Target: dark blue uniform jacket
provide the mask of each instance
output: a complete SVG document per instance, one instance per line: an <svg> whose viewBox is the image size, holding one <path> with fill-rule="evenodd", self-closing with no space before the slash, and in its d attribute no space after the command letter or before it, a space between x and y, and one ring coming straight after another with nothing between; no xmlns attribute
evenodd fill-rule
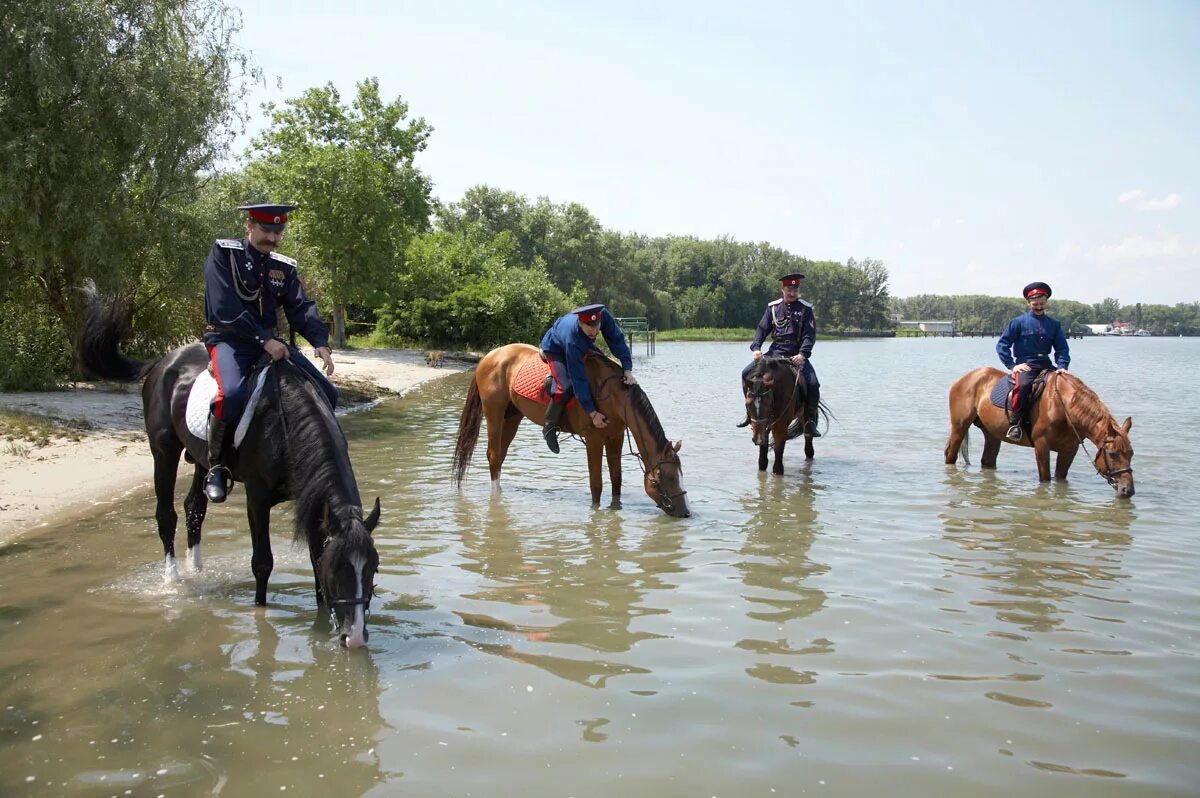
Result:
<svg viewBox="0 0 1200 798"><path fill-rule="evenodd" d="M1030 311L1011 320L997 342L996 350L1006 369L1011 370L1016 364L1027 363L1037 369L1047 369L1055 366L1064 369L1068 368L1070 361L1069 348L1060 322L1046 315L1036 316ZM1055 355L1053 364L1050 357L1052 348Z"/></svg>
<svg viewBox="0 0 1200 798"><path fill-rule="evenodd" d="M750 346L751 351L759 351L766 337L772 334L774 342L767 353L773 356L789 357L802 353L808 359L811 355L816 336L815 319L811 303L800 298L788 304L781 298L769 303L756 328L755 336Z"/></svg>
<svg viewBox="0 0 1200 798"><path fill-rule="evenodd" d="M590 350L599 351L594 343L580 328L577 315L569 313L558 318L546 332L539 347L547 357L565 361L574 394L585 411L591 413L596 409L591 395L584 368L583 357ZM600 331L612 352L619 359L624 370L633 370L631 354L621 330L605 307L601 312Z"/></svg>
<svg viewBox="0 0 1200 798"><path fill-rule="evenodd" d="M277 253L265 255L252 248L246 239L236 240L220 239L213 245L204 268L206 318L209 328L203 337L206 344L225 342L235 345L245 343L260 348L268 338L274 337L278 308L282 307L291 326L315 347L328 346L328 329L317 313L315 302L308 298L297 275L294 260Z"/></svg>

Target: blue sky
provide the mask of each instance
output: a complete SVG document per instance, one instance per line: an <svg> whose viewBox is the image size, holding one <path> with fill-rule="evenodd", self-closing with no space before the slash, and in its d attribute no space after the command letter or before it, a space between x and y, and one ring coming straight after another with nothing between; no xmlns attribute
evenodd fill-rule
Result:
<svg viewBox="0 0 1200 798"><path fill-rule="evenodd" d="M251 101L283 100L330 81L349 99L358 80L376 76L385 99L402 98L435 129L417 164L433 179L435 196L449 203L480 182L556 202L579 201L607 227L623 231L766 241L812 259L878 258L887 265L893 296L927 293L1017 294L1032 279L1049 281L1058 297L1094 302L1104 298L1160 303L1200 300L1200 2L870 2L822 3L594 2L258 2L230 0L244 14L241 42L267 76ZM254 111L251 131L264 123Z"/></svg>

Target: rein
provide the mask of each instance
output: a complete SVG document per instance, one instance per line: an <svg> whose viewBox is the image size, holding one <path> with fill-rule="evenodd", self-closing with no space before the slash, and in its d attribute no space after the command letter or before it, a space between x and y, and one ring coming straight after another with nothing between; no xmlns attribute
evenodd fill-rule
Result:
<svg viewBox="0 0 1200 798"><path fill-rule="evenodd" d="M651 485L662 497L661 505L663 509L669 512L674 509L675 501L688 493L685 489L675 493L667 493L662 490L661 481L657 475L661 473L661 466L669 460L662 452L653 464L647 467L645 459L635 445L631 431L631 424L627 422L625 431L626 445L627 449L624 453L635 458L641 469L644 477L649 479ZM607 395L604 390L613 379L623 379L623 374L612 374L601 381L597 391L597 398L604 399ZM627 390L624 401L628 408L627 413L627 418L631 418L635 415L631 391ZM671 449L669 442L666 449Z"/></svg>
<svg viewBox="0 0 1200 798"><path fill-rule="evenodd" d="M1128 467L1116 469L1112 467L1107 446L1113 441L1113 436L1107 435L1099 446L1104 462L1104 470L1096 469L1099 474L1104 477L1111 487L1117 488L1117 476L1127 473L1132 473L1132 468ZM1078 431L1070 415L1057 383L1060 378L1055 379L1055 393L1063 410L1065 416L1080 446L1092 460L1095 468L1095 457L1088 449L1084 437Z"/></svg>

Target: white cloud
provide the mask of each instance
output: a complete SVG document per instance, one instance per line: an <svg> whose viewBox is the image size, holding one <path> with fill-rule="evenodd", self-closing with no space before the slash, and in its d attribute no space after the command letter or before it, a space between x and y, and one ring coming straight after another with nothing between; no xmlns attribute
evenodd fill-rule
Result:
<svg viewBox="0 0 1200 798"><path fill-rule="evenodd" d="M1140 211L1161 211L1170 210L1180 206L1183 202L1183 198L1180 194L1173 192L1160 199L1148 198L1142 189L1131 189L1119 195L1118 200L1123 205L1129 205Z"/></svg>
<svg viewBox="0 0 1200 798"><path fill-rule="evenodd" d="M1185 243L1179 235L1166 235L1156 239L1139 236L1131 236L1116 244L1103 244L1093 249L1089 254L1089 259L1102 263L1132 260L1140 261L1145 260L1181 258L1200 255L1200 245L1190 245Z"/></svg>

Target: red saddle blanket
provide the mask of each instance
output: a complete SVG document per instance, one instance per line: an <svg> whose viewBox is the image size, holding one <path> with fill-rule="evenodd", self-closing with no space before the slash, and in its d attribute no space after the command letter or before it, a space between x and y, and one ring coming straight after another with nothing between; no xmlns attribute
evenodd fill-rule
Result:
<svg viewBox="0 0 1200 798"><path fill-rule="evenodd" d="M513 382L513 390L517 395L544 405L549 405L550 397L544 388L547 377L551 374L548 365L539 358L530 358L518 372Z"/></svg>

